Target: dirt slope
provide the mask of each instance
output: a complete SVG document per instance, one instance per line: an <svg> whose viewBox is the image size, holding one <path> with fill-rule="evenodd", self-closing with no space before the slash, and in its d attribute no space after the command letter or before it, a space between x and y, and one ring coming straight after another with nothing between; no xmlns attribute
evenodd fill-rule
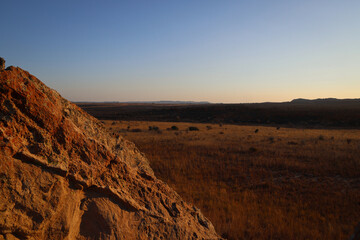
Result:
<svg viewBox="0 0 360 240"><path fill-rule="evenodd" d="M120 137L114 137L108 134L100 122L83 111L75 105L64 99L55 91L47 87L39 80L20 68L10 67L0 73L0 239L180 239L217 239L218 237L212 225L201 213L198 209L184 202L178 194L162 181L156 179L144 155L138 151L134 144Z"/></svg>

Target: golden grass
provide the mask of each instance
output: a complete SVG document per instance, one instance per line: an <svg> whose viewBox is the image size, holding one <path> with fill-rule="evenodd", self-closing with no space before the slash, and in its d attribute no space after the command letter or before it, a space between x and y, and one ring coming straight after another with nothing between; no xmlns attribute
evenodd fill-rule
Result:
<svg viewBox="0 0 360 240"><path fill-rule="evenodd" d="M185 123L106 121L106 125L111 131L124 136L135 143L141 151L146 154L157 177L168 183L186 200L195 204L211 220L219 234L228 239L348 239L355 226L360 219L360 130L311 130L254 126L245 126ZM147 130L149 126L158 126L161 132ZM189 126L196 126L200 131L186 131ZM174 125L178 127L180 131L165 130ZM140 129L142 132L132 132L131 129Z"/></svg>

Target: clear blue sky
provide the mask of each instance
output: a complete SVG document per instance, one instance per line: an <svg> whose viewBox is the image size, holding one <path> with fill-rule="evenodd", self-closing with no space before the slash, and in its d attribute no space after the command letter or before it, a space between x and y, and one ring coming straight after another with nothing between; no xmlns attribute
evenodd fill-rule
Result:
<svg viewBox="0 0 360 240"><path fill-rule="evenodd" d="M0 53L7 61L7 65L19 66L28 71L70 100L77 101L139 101L162 100L186 100L220 102L243 102L286 101L295 98L323 98L327 97L360 98L360 1L333 0L233 1L220 0L162 1L122 1L98 0L46 1L12 0L1 1L0 10L1 21L0 42Z"/></svg>

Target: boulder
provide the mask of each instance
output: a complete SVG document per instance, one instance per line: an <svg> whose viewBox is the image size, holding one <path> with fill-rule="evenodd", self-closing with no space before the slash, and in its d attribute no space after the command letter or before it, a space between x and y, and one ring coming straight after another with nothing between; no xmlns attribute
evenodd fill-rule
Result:
<svg viewBox="0 0 360 240"><path fill-rule="evenodd" d="M0 73L0 239L180 239L218 239L219 237L210 221L203 216L199 209L186 202L172 189L165 183L156 178L147 160L134 144L119 136L114 137L106 131L102 123L62 97L28 72L16 67L10 67Z"/></svg>

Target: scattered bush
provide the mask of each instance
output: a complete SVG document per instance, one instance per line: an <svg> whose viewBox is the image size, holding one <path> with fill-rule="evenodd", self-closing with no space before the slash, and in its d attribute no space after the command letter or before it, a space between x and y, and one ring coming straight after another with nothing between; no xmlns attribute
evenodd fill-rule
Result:
<svg viewBox="0 0 360 240"><path fill-rule="evenodd" d="M254 147L250 147L249 150L250 153L253 153L257 151L258 150Z"/></svg>
<svg viewBox="0 0 360 240"><path fill-rule="evenodd" d="M348 139L346 140L348 144L350 144L352 140L350 139Z"/></svg>
<svg viewBox="0 0 360 240"><path fill-rule="evenodd" d="M172 130L176 131L180 129L176 126L172 126L171 129Z"/></svg>
<svg viewBox="0 0 360 240"><path fill-rule="evenodd" d="M325 139L323 135L321 135L317 138L320 140L325 140Z"/></svg>
<svg viewBox="0 0 360 240"><path fill-rule="evenodd" d="M211 130L213 128L210 126L206 126L207 130Z"/></svg>
<svg viewBox="0 0 360 240"><path fill-rule="evenodd" d="M190 131L199 131L199 129L197 127L191 126L187 129Z"/></svg>
<svg viewBox="0 0 360 240"><path fill-rule="evenodd" d="M142 130L138 128L134 129L132 129L131 132L142 132Z"/></svg>
<svg viewBox="0 0 360 240"><path fill-rule="evenodd" d="M159 131L159 127L157 126L149 126L149 131Z"/></svg>
<svg viewBox="0 0 360 240"><path fill-rule="evenodd" d="M253 132L258 133L259 129L257 129Z"/></svg>

